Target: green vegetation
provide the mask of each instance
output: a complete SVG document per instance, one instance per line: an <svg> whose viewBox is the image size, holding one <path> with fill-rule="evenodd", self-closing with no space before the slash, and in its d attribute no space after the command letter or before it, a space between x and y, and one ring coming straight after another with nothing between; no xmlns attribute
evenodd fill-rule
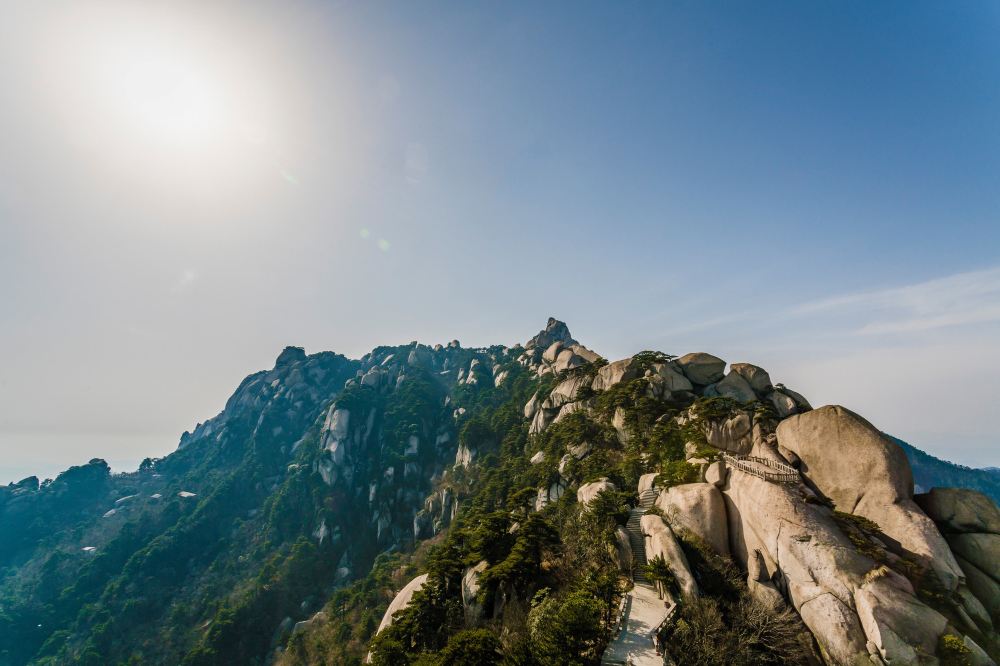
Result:
<svg viewBox="0 0 1000 666"><path fill-rule="evenodd" d="M953 634L946 634L941 636L938 642L938 648L937 652L942 666L972 666L972 650L966 646L961 638Z"/></svg>
<svg viewBox="0 0 1000 666"><path fill-rule="evenodd" d="M698 539L686 534L681 538L681 545L703 592L699 598L685 600L681 605L677 621L666 630L664 643L670 656L678 663L694 666L712 666L718 664L749 666L760 664L811 664L819 661L812 646L811 635L796 614L788 608L775 608L754 598L745 584L745 576L729 558L718 555Z"/></svg>
<svg viewBox="0 0 1000 666"><path fill-rule="evenodd" d="M704 439L709 423L744 413L771 419L770 405L684 395L674 402L655 398L644 379L621 382L602 392L581 392L592 409L576 411L532 437L522 408L535 393L543 400L560 380L595 374L604 361L537 379L505 348L444 350L448 364L428 365L428 348L378 347L365 361L364 369L398 366L390 382L376 371L363 382L354 379L361 364L325 353L246 378L218 420L185 436L183 448L163 459L148 459L132 475L113 475L101 460L68 470L53 481L30 481L0 489L0 665L173 663L194 666L228 663L289 666L329 664L360 666L370 651L374 663L404 666L511 665L597 665L628 580L619 569L616 529L627 522L640 476L654 471L659 488L698 481L699 468L685 461L692 454L712 460L718 453ZM803 664L815 658L808 634L794 613L755 601L739 568L687 534L680 540L703 596L683 602L663 642L677 664ZM950 613L949 602L911 559L885 556L877 524L839 512L834 516L858 550L914 580L922 596ZM420 573L428 579L382 633L376 629L395 594ZM647 578L679 597L675 575L661 556L648 562ZM584 509L575 499L579 485L605 477L618 489L599 492ZM945 663L966 664L967 650L957 637L945 637L939 647ZM645 351L632 360L640 374L673 357ZM334 409L350 413L342 433L334 436L323 426ZM478 383L455 384L455 375L476 360ZM474 454L471 465L453 465L458 446ZM693 419L677 419L692 404ZM490 372L507 376L496 387Z"/></svg>

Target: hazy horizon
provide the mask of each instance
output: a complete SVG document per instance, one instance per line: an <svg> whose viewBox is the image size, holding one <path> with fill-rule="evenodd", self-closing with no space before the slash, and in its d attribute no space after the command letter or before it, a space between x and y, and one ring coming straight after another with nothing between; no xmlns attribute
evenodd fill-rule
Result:
<svg viewBox="0 0 1000 666"><path fill-rule="evenodd" d="M697 350L759 365L818 405L844 404L888 432L940 458L975 467L1000 465L1000 441L991 426L1000 367L1000 5L910 2L818 4L781 3L665 3L642 8L612 4L366 3L42 3L14 0L0 22L0 317L0 485L33 474L43 478L98 456L120 471L174 450L181 433L216 414L245 375L268 367L287 344L359 357L377 345L458 340L468 346L524 342L552 316L565 320L577 339L612 360L648 348L679 354Z"/></svg>

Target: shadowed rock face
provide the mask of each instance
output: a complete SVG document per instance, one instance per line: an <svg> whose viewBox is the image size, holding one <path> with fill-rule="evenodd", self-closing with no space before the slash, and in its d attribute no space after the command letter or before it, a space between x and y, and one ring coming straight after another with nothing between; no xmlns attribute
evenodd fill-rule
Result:
<svg viewBox="0 0 1000 666"><path fill-rule="evenodd" d="M675 361L686 377L694 384L701 385L711 384L722 379L726 363L722 359L703 352L693 352L685 355Z"/></svg>
<svg viewBox="0 0 1000 666"><path fill-rule="evenodd" d="M778 444L795 454L801 462L801 470L820 491L834 502L839 510L862 516L877 523L884 533L921 558L925 565L933 569L947 589L955 590L965 577L947 544L934 524L913 501L913 482L909 464L903 451L864 419L851 411L839 406L828 406L784 419L777 428Z"/></svg>
<svg viewBox="0 0 1000 666"><path fill-rule="evenodd" d="M1000 623L1000 509L986 496L973 490L949 488L933 488L928 493L915 496L915 500L938 525L955 554L966 577L967 587L959 587L958 594L970 621L985 632L992 633Z"/></svg>
<svg viewBox="0 0 1000 666"><path fill-rule="evenodd" d="M653 514L647 514L641 518L641 528L645 538L645 547L647 562L659 556L664 559L676 578L682 593L686 597L693 597L698 595L698 587L689 565L688 561L675 536L668 525L660 516Z"/></svg>
<svg viewBox="0 0 1000 666"><path fill-rule="evenodd" d="M427 582L428 574L423 574L413 579L399 591L390 604L384 614L377 631L381 631L386 627L392 624L394 614L406 608L415 593Z"/></svg>
<svg viewBox="0 0 1000 666"><path fill-rule="evenodd" d="M934 654L938 638L945 630L947 619L917 599L908 580L890 570L878 567L874 561L859 552L834 521L830 509L822 505L805 503L798 487L774 484L735 469L730 472L724 493L729 524L730 544L734 558L756 574L756 580L772 581L782 590L816 638L827 661L841 666L866 661L872 653L889 663L937 663L935 659L916 656Z"/></svg>

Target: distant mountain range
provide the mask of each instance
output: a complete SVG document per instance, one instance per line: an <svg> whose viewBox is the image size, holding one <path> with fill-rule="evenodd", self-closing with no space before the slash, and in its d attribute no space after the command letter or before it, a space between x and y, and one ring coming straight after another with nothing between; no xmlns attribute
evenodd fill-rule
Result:
<svg viewBox="0 0 1000 666"><path fill-rule="evenodd" d="M904 449L910 462L917 493L925 492L933 487L956 487L972 489L984 493L996 502L1000 504L1000 468L995 467L979 468L971 468L940 459L925 452L900 439L888 436Z"/></svg>

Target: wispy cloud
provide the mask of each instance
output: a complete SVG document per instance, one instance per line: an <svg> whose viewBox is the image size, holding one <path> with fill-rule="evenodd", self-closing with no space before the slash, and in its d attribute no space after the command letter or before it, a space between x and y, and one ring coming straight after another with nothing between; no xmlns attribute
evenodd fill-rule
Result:
<svg viewBox="0 0 1000 666"><path fill-rule="evenodd" d="M197 272L192 269L186 269L179 274L172 286L171 291L175 293L183 291L192 287L198 278Z"/></svg>
<svg viewBox="0 0 1000 666"><path fill-rule="evenodd" d="M910 285L850 294L798 305L788 313L792 316L816 316L829 315L848 316L859 323L856 333L873 334L912 332L949 327L1000 321L1000 266L984 270L960 273Z"/></svg>

